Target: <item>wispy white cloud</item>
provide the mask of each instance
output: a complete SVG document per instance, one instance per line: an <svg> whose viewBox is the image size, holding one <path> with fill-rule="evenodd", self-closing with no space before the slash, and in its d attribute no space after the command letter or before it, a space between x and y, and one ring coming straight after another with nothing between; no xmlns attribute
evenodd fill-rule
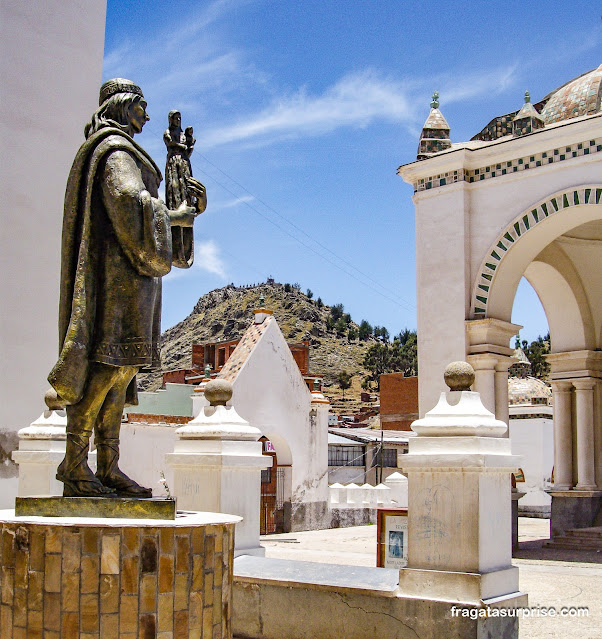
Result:
<svg viewBox="0 0 602 639"><path fill-rule="evenodd" d="M119 43L118 47L106 52L103 65L103 74L105 78L122 76L127 77L133 76L157 99L160 94L173 96L176 88L180 97L187 93L198 94L198 87L216 86L234 75L245 77L253 75L240 59L239 53L233 49L225 51L223 45L215 35L210 26L234 10L258 0L215 0L185 15L176 16L166 29L156 34L150 47L147 42L129 38Z"/></svg>
<svg viewBox="0 0 602 639"><path fill-rule="evenodd" d="M433 88L438 89L445 103L462 102L478 96L498 94L503 92L515 84L518 78L518 64L514 63L507 66L491 69L487 69L473 74L451 75L442 76L431 81L431 84L439 84Z"/></svg>
<svg viewBox="0 0 602 639"><path fill-rule="evenodd" d="M251 195L243 195L233 199L225 201L217 202L211 206L211 212L232 208L253 201L257 198Z"/></svg>
<svg viewBox="0 0 602 639"><path fill-rule="evenodd" d="M217 245L213 239L208 241L195 243L195 264L201 269L218 276L225 280L227 279L226 268Z"/></svg>
<svg viewBox="0 0 602 639"><path fill-rule="evenodd" d="M377 118L393 120L401 120L410 118L412 114L412 107L403 84L380 76L372 70L346 75L321 95L309 95L304 88L293 95L279 98L263 111L233 125L214 130L205 137L204 142L207 147L264 136L313 135L326 133L342 126L364 127Z"/></svg>
<svg viewBox="0 0 602 639"><path fill-rule="evenodd" d="M256 2L256 0L215 0L203 7L196 13L186 16L186 22L179 26L177 34L180 39L177 41L171 41L171 45L181 50L182 42L190 42L190 39L204 35L204 30L210 25L225 16L232 11L246 5Z"/></svg>
<svg viewBox="0 0 602 639"><path fill-rule="evenodd" d="M432 85L440 87L446 103L464 101L482 94L502 91L515 81L517 67L512 65L461 78L450 76L429 79L429 89L425 87L424 79L402 81L383 76L376 71L368 70L347 75L319 95L310 95L304 88L290 96L285 96L273 101L269 107L234 124L213 130L206 135L203 142L206 148L236 142L260 142L267 144L291 137L320 135L342 127L365 127L375 121L392 121L401 123L411 128L416 126L418 114L424 111L425 95Z"/></svg>

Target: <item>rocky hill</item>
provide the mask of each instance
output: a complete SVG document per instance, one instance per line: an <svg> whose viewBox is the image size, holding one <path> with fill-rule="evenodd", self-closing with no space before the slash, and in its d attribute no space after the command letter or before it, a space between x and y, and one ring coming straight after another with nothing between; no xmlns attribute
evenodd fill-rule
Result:
<svg viewBox="0 0 602 639"><path fill-rule="evenodd" d="M265 306L273 311L284 337L290 342L310 341L310 373L324 378L326 394L340 406L339 412L351 411L358 402L364 373L362 362L366 351L374 341L373 337L363 341L337 336L335 330L330 327L331 307L309 297L294 286L275 283L265 283L254 286L244 287L228 286L211 292L201 297L188 317L162 334L162 365L164 371L191 367L191 344L211 341L239 339L253 320L253 310L258 308L261 294L265 299ZM336 377L343 369L353 375L352 388L345 392L345 401L342 405L339 398L342 394L336 382ZM161 386L161 375L157 373L139 375L139 387L143 390L155 390ZM357 330L359 325L349 320L348 327Z"/></svg>

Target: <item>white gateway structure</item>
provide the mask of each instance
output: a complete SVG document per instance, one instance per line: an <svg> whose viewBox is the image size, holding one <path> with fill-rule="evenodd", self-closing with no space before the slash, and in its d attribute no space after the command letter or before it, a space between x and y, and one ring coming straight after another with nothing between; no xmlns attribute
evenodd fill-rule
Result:
<svg viewBox="0 0 602 639"><path fill-rule="evenodd" d="M550 375L554 396L554 485L552 493L552 536L559 535L566 529L602 524L596 517L600 510L602 481L602 115L600 110L602 66L565 84L533 106L527 93L521 110L495 118L469 142L451 144L448 125L441 113L436 94L421 136L417 161L401 166L398 174L413 186L416 211L419 369L419 401L421 417L435 402L441 390L441 371L450 360L469 360L476 372L475 389L496 417L508 423L508 369L513 360L509 341L521 327L511 323L511 313L518 284L524 276L537 292L547 317L551 336Z"/></svg>

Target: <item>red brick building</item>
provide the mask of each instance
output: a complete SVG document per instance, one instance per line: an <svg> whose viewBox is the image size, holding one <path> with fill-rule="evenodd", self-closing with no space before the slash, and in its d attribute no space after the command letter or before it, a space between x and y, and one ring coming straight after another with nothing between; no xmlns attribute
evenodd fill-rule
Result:
<svg viewBox="0 0 602 639"><path fill-rule="evenodd" d="M409 431L411 423L419 417L418 406L418 377L404 377L403 373L390 373L381 375L380 380L380 412L381 428L388 430L404 430Z"/></svg>
<svg viewBox="0 0 602 639"><path fill-rule="evenodd" d="M198 384L205 375L205 367L209 364L211 376L220 372L234 351L240 340L231 340L219 342L209 342L201 344L192 344L192 365L190 369L177 369L163 373L163 384L173 383ZM321 383L321 379L309 374L309 340L298 343L288 344L294 359L310 390L319 390Z"/></svg>

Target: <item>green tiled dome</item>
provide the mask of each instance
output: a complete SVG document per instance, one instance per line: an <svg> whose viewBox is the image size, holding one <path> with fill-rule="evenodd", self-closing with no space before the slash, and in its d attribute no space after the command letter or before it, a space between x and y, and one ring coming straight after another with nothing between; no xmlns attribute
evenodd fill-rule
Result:
<svg viewBox="0 0 602 639"><path fill-rule="evenodd" d="M581 116L590 115L600 112L601 94L602 64L599 67L572 80L545 97L546 104L541 113L545 125Z"/></svg>

